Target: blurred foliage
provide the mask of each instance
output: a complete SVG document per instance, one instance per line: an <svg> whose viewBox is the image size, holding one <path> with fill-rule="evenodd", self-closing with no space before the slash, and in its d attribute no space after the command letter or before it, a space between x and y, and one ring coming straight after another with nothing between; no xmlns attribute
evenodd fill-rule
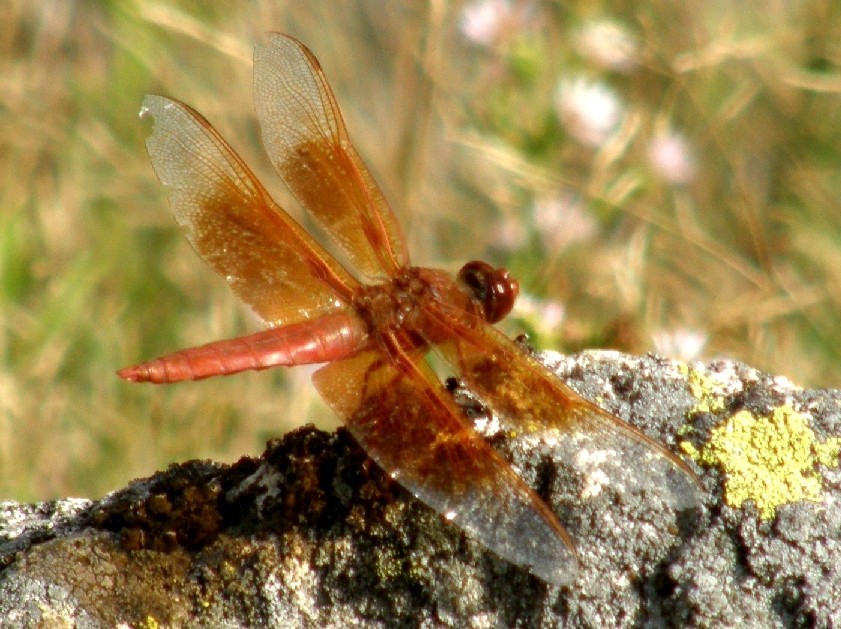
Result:
<svg viewBox="0 0 841 629"><path fill-rule="evenodd" d="M256 329L257 323L182 240L144 151L149 124L136 116L144 93L168 94L195 106L229 139L293 215L298 212L263 156L251 102L251 49L267 29L292 33L315 51L336 91L357 147L375 172L406 230L416 264L456 269L468 258L508 265L520 280L526 298L504 329L513 334L528 330L537 346L568 351L594 346L702 358L729 356L809 386L841 386L841 200L841 4L830 0L793 3L625 3L476 0L468 3L345 1L334 3L57 2L12 0L0 16L0 336L0 489L6 498L33 500L68 495L94 496L181 459L209 457L228 461L260 451L265 440L305 421L332 422L307 383L309 369L277 370L170 387L132 386L115 377L114 369L168 351Z"/></svg>

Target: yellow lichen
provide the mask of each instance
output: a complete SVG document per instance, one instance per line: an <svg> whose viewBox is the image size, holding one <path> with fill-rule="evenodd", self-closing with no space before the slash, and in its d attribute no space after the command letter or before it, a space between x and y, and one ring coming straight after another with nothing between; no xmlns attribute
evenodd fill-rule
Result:
<svg viewBox="0 0 841 629"><path fill-rule="evenodd" d="M696 461L700 460L700 452L691 442L687 441L682 441L679 445L680 449L688 456L692 459Z"/></svg>
<svg viewBox="0 0 841 629"><path fill-rule="evenodd" d="M691 367L684 363L678 364L678 370L686 379L690 392L699 401L692 412L719 412L723 410L725 405L725 384L717 379L714 374L708 374L699 369Z"/></svg>
<svg viewBox="0 0 841 629"><path fill-rule="evenodd" d="M754 502L762 519L773 519L777 507L802 500L820 501L823 481L816 468L817 463L831 468L838 466L841 449L841 439L833 438L818 442L805 417L787 405L775 409L770 416L757 416L747 411L738 412L713 431L708 442L699 450L687 442L681 444L682 449L700 463L721 468L725 473L725 503L738 509L747 499Z"/></svg>

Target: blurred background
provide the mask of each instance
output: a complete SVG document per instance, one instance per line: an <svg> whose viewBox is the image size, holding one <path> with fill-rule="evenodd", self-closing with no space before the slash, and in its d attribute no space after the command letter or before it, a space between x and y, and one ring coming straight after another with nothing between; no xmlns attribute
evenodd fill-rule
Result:
<svg viewBox="0 0 841 629"><path fill-rule="evenodd" d="M190 248L180 233L144 150L151 123L137 117L144 93L173 95L200 110L246 159L286 208L298 213L262 153L251 97L251 50L268 29L291 33L316 52L337 95L356 146L387 193L405 230L416 264L453 269L475 257L509 267L521 281L524 296L503 327L508 334L529 333L536 347L570 352L593 347L658 353L689 361L728 356L811 387L841 387L841 4L834 0L771 2L566 2L539 0L272 2L224 3L7 0L0 15L0 457L0 498L30 501L71 495L95 497L172 463L198 457L228 462L261 452L266 440L309 421L329 428L336 424L309 384L310 368L280 369L165 387L124 383L114 370L177 349L259 329L259 324Z"/></svg>

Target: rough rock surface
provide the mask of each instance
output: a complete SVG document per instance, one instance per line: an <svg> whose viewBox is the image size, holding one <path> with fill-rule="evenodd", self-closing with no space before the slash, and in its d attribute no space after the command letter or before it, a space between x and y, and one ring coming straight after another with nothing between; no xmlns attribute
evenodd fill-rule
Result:
<svg viewBox="0 0 841 629"><path fill-rule="evenodd" d="M571 357L543 356L574 389L676 450L691 454L705 488L703 506L678 514L651 500L646 492L623 492L621 477L594 491L549 439L505 435L486 420L476 423L554 509L576 543L581 565L574 587L554 588L489 553L386 477L342 430L330 435L307 426L269 443L264 456L227 465L196 461L179 464L94 502L72 499L35 505L0 503L0 627L156 627L784 627L841 626L841 512L837 438L841 431L841 391L807 391L732 361L688 365L653 357L590 352ZM610 451L627 470L636 464L621 452Z"/></svg>

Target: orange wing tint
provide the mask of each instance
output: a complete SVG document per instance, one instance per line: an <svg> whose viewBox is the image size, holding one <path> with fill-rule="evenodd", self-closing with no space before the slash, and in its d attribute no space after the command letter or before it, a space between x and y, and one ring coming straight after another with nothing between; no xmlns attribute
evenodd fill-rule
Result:
<svg viewBox="0 0 841 629"><path fill-rule="evenodd" d="M502 419L504 425L519 434L538 433L585 439L596 449L626 451L637 465L623 473L624 484L637 488L645 488L655 492L667 503L680 510L695 506L701 501L702 490L698 479L688 464L665 447L632 426L583 398L520 347L492 327L445 304L437 303L431 306L432 316L452 330L451 339L438 345L438 350L460 375L465 384Z"/></svg>
<svg viewBox="0 0 841 629"><path fill-rule="evenodd" d="M383 281L409 262L401 230L383 194L352 145L340 110L317 60L305 46L290 36L270 33L266 45L255 48L254 69L254 99L265 147L279 175L301 203L324 229L360 273L369 279Z"/></svg>
<svg viewBox="0 0 841 629"><path fill-rule="evenodd" d="M462 528L501 557L528 569L547 582L559 585L567 584L575 577L577 561L572 541L550 509L514 472L508 463L476 433L425 363L412 360L397 348L406 344L391 339L391 360L379 351L368 351L351 358L326 365L312 379L322 397L344 421L354 437L371 457L397 481L425 503Z"/></svg>
<svg viewBox="0 0 841 629"><path fill-rule="evenodd" d="M213 269L227 280L235 294L269 324L287 324L348 308L356 282L319 244L273 201L257 178L225 141L198 112L178 101L158 96L146 96L140 115L154 118L153 132L147 143L150 159L161 182L167 189L172 210L192 246Z"/></svg>

